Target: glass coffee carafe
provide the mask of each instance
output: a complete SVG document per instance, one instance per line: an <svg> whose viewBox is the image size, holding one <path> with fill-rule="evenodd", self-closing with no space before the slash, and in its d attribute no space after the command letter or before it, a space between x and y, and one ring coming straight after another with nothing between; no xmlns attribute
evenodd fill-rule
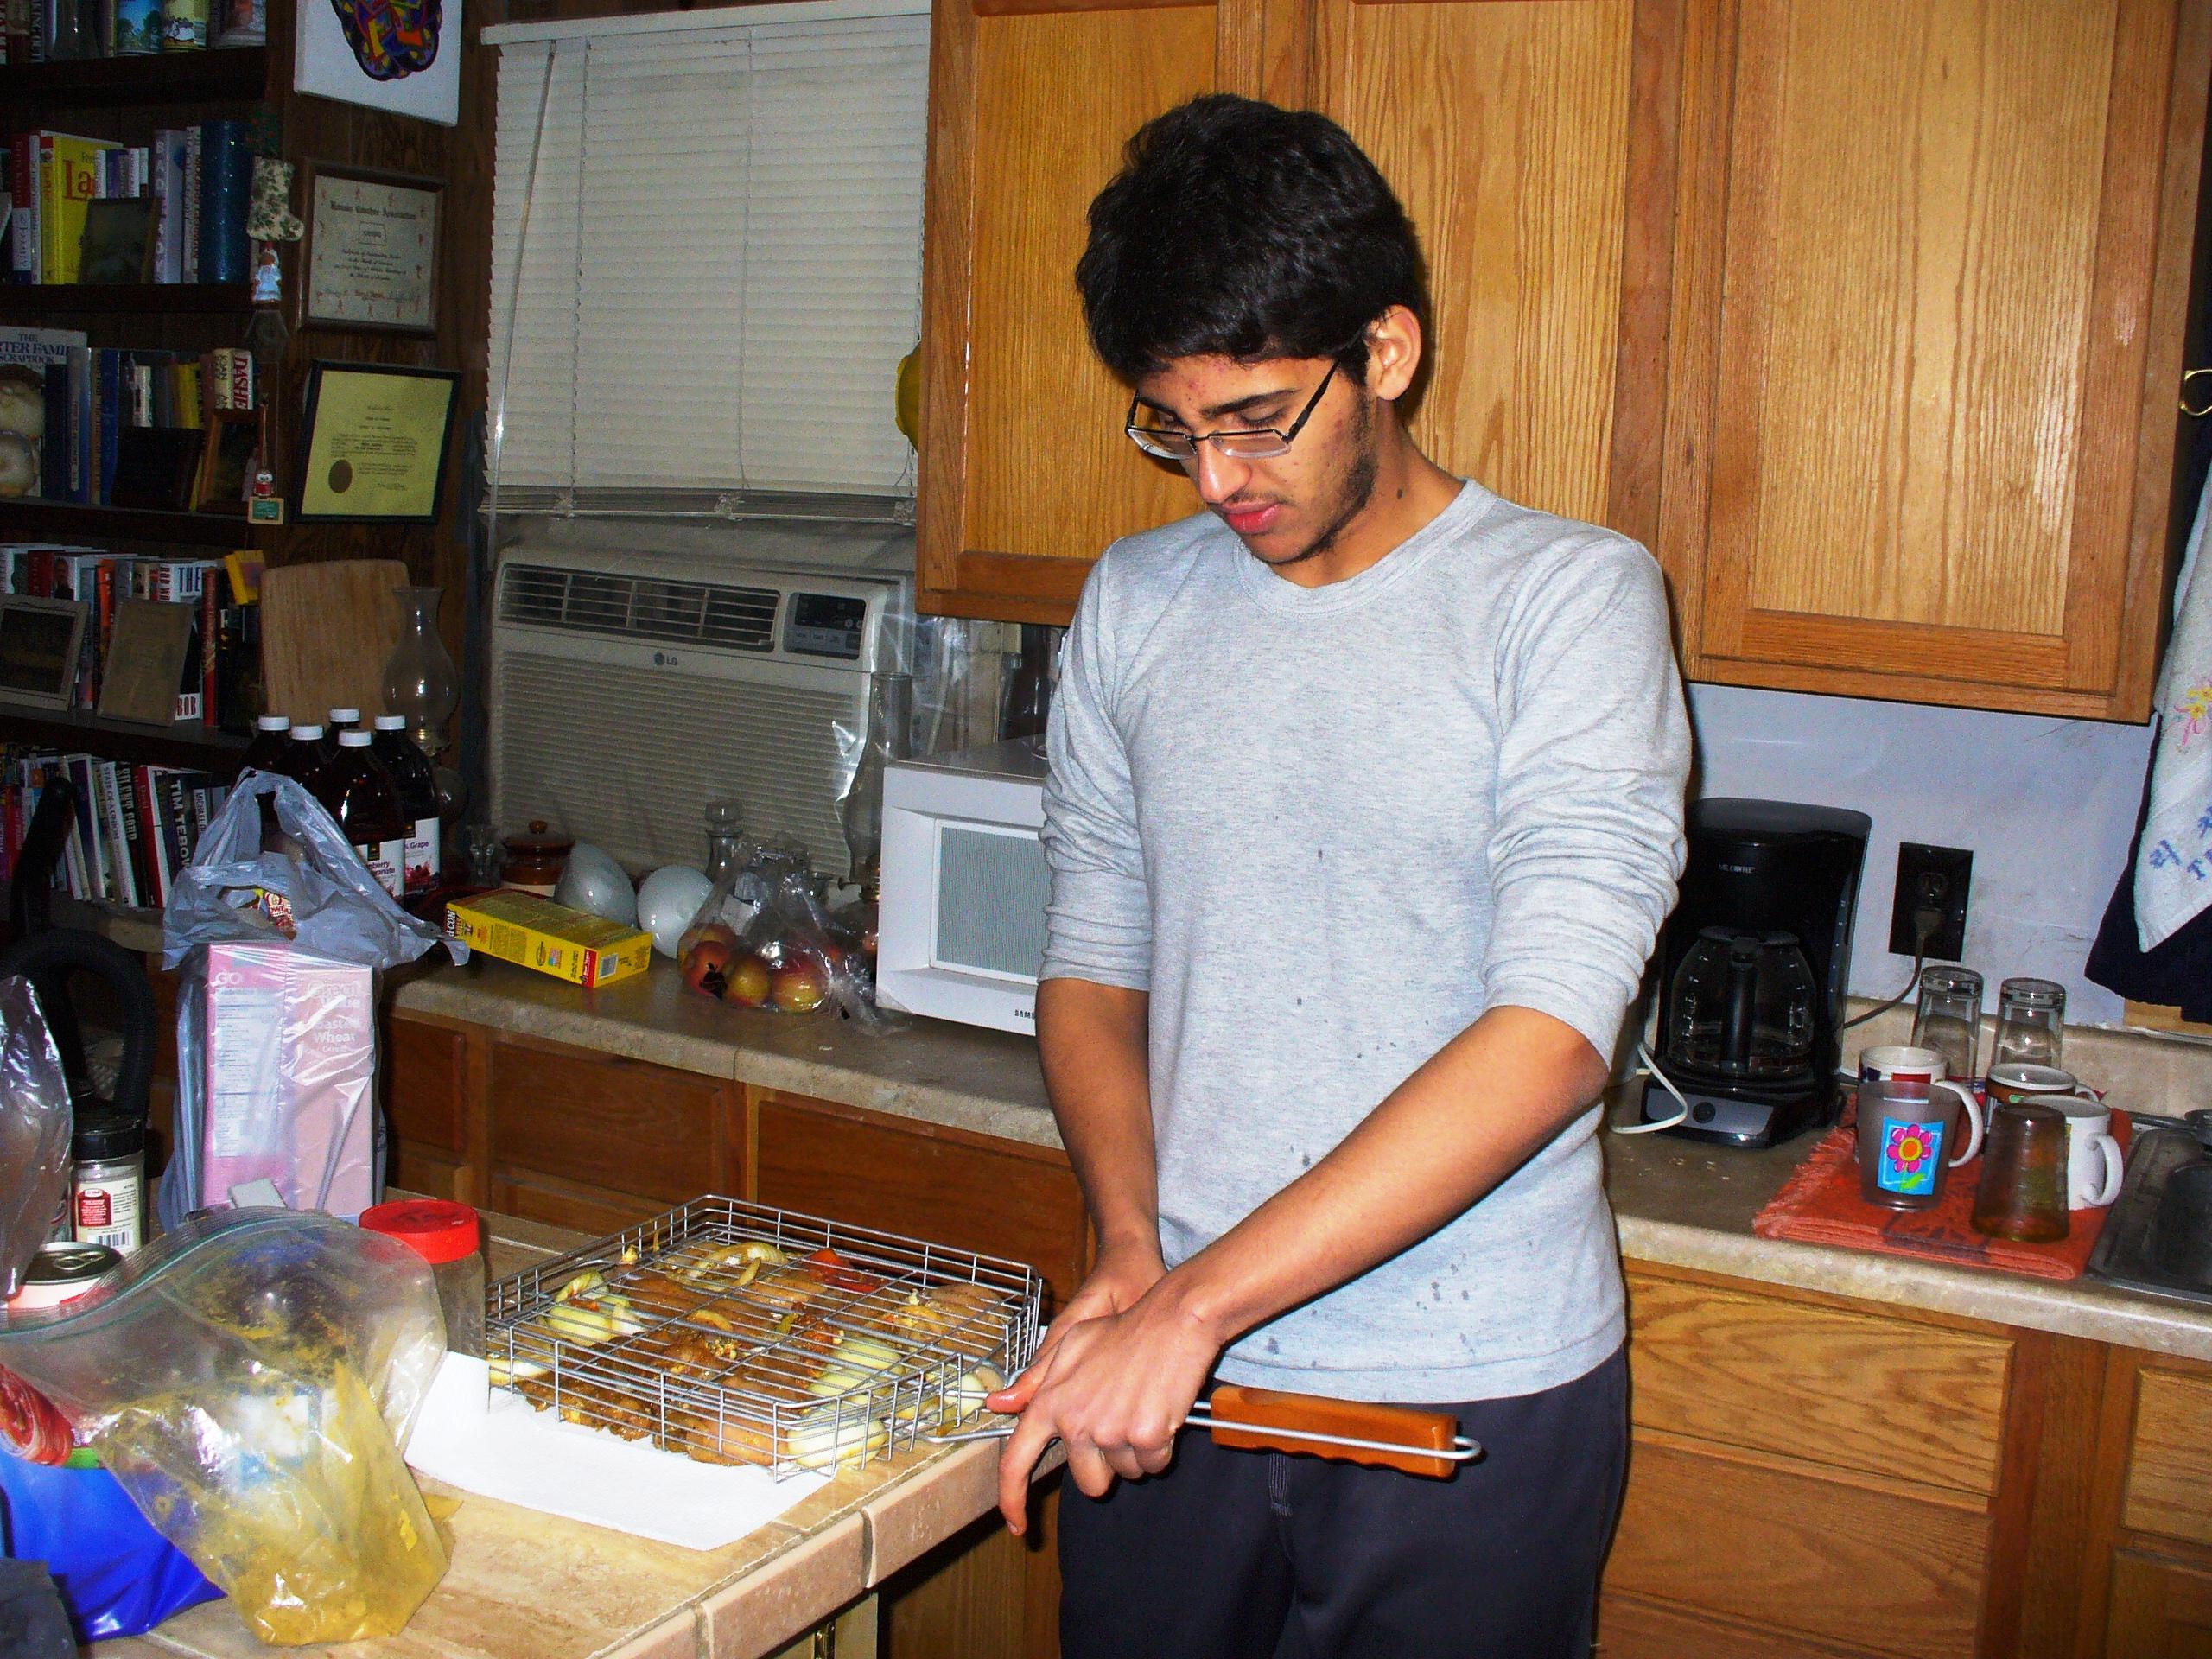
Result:
<svg viewBox="0 0 2212 1659"><path fill-rule="evenodd" d="M1758 932L1710 925L1701 931L1677 970L1672 995L1672 1021L1664 1039L1668 1058L1676 1065L1709 1078L1745 1083L1777 1083L1802 1077L1813 1067L1816 991L1811 968L1796 936L1785 931Z"/></svg>

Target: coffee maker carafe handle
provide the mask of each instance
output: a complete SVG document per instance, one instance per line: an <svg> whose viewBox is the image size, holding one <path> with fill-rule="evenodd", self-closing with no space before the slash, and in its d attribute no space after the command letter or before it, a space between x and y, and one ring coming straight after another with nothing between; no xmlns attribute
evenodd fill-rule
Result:
<svg viewBox="0 0 2212 1659"><path fill-rule="evenodd" d="M1722 1013L1722 1054L1732 1067L1739 1071L1749 1066L1756 1033L1761 946L1755 938L1741 937L1731 941Z"/></svg>

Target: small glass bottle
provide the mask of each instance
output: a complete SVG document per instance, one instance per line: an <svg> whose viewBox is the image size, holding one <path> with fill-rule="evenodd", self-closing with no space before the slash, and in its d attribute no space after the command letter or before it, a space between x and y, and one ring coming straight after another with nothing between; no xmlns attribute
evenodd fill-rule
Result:
<svg viewBox="0 0 2212 1659"><path fill-rule="evenodd" d="M742 867L747 857L739 801L730 798L719 798L707 801L704 810L707 856L704 870L710 880L717 881Z"/></svg>
<svg viewBox="0 0 2212 1659"><path fill-rule="evenodd" d="M469 1205L441 1199L408 1199L383 1203L362 1211L359 1225L405 1243L432 1266L437 1296L444 1319L448 1351L474 1357L483 1356L486 1277L479 1214Z"/></svg>

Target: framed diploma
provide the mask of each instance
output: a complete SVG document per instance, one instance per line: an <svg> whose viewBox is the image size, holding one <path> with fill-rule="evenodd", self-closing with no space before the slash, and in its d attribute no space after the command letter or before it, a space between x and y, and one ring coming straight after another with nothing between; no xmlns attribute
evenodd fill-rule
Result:
<svg viewBox="0 0 2212 1659"><path fill-rule="evenodd" d="M300 522L434 523L442 507L445 460L457 397L458 372L370 364L316 361L310 365L303 424L304 437L296 516Z"/></svg>
<svg viewBox="0 0 2212 1659"><path fill-rule="evenodd" d="M436 255L442 185L433 180L316 163L309 181L302 322L428 333L435 332Z"/></svg>

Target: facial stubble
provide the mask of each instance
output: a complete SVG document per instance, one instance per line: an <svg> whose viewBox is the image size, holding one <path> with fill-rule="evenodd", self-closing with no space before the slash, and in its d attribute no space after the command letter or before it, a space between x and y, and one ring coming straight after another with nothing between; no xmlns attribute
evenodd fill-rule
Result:
<svg viewBox="0 0 2212 1659"><path fill-rule="evenodd" d="M1278 569L1310 561L1331 550L1342 533L1363 512L1370 502L1379 473L1377 449L1373 439L1374 424L1370 398L1358 396L1345 440L1357 451L1338 493L1337 510L1325 528L1302 550L1282 559L1263 560L1270 568Z"/></svg>

